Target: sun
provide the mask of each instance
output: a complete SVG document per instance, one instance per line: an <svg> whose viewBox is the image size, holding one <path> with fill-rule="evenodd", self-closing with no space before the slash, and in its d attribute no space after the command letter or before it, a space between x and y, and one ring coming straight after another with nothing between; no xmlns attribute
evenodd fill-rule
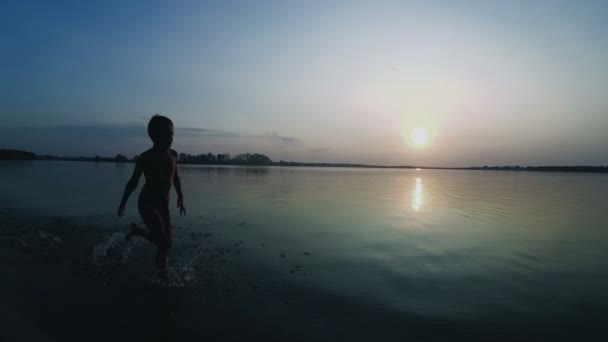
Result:
<svg viewBox="0 0 608 342"><path fill-rule="evenodd" d="M413 144L418 146L422 146L426 144L428 140L429 136L428 131L422 128L417 128L412 131L410 138Z"/></svg>

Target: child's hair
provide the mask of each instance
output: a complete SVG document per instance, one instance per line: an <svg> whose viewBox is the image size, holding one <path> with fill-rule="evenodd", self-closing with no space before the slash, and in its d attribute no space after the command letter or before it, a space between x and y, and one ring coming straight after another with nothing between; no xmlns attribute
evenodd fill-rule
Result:
<svg viewBox="0 0 608 342"><path fill-rule="evenodd" d="M172 121L168 118L164 116L158 115L160 114L155 114L150 120L148 124L147 130L149 136L153 142L157 142L161 138L164 131L169 125L173 125Z"/></svg>

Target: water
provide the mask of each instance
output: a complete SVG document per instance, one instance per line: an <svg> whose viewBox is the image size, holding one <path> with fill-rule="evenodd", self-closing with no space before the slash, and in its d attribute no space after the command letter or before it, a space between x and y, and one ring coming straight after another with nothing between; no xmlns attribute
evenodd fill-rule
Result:
<svg viewBox="0 0 608 342"><path fill-rule="evenodd" d="M603 318L608 314L607 213L608 175L592 174L479 171L352 169L344 168L281 168L184 166L180 168L188 215L181 218L173 206L174 246L170 258L170 280L167 285L152 275L154 248L142 240L125 243L123 237L130 222L140 222L136 208L137 189L130 199L126 216L119 220L114 214L133 163L39 162L0 162L0 204L3 226L0 230L0 262L4 276L0 291L4 305L2 335L39 340L79 340L134 339L179 340L263 338L267 340L396 340L559 340L588 339L602 332Z"/></svg>

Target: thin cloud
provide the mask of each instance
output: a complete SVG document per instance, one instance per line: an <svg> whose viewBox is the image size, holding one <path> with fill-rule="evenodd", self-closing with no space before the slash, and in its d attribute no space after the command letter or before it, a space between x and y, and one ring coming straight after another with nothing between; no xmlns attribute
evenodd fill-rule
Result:
<svg viewBox="0 0 608 342"><path fill-rule="evenodd" d="M298 139L294 137L284 136L283 136L276 132L271 132L266 134L260 135L253 135L249 137L255 138L268 139L272 140L276 140L284 144L293 144L298 142Z"/></svg>
<svg viewBox="0 0 608 342"><path fill-rule="evenodd" d="M179 127L175 129L177 135L191 136L210 137L233 138L237 138L241 137L241 135L231 132L224 131L220 130L207 129L203 128L187 127Z"/></svg>
<svg viewBox="0 0 608 342"><path fill-rule="evenodd" d="M134 124L126 125L27 125L7 127L0 127L0 147L25 149L38 153L50 153L72 155L94 155L98 153L109 154L116 152L129 153L135 153L139 150L145 148L149 144L146 126ZM206 142L211 146L230 149L231 146L258 146L272 151L277 146L292 146L300 141L296 137L282 136L277 132L258 134L240 133L196 127L178 127L175 134L178 140L181 136L187 139L181 144L188 149L188 146L200 146L197 140L214 139L217 143Z"/></svg>
<svg viewBox="0 0 608 342"><path fill-rule="evenodd" d="M227 131L209 129L192 127L179 127L175 129L178 135L206 137L226 138L243 139L261 139L278 142L282 144L286 144L290 145L299 142L299 139L293 137L280 135L278 132L271 132L263 134L246 134Z"/></svg>

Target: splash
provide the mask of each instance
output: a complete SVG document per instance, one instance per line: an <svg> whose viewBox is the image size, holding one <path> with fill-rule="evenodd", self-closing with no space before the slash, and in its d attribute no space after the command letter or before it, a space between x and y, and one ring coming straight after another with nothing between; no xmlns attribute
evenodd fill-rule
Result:
<svg viewBox="0 0 608 342"><path fill-rule="evenodd" d="M198 272L194 266L196 261L207 254L207 250L204 245L199 245L191 256L187 257L180 257L174 265L175 266L169 266L164 274L160 272L156 272L149 277L149 281L157 285L175 288L196 287L202 285L200 280L197 274Z"/></svg>
<svg viewBox="0 0 608 342"><path fill-rule="evenodd" d="M174 288L183 288L193 286L195 286L199 283L196 274L196 270L191 267L178 265L168 267L165 273L158 271L154 273L149 277L148 281L156 285Z"/></svg>
<svg viewBox="0 0 608 342"><path fill-rule="evenodd" d="M34 233L27 233L15 239L19 243L18 248L20 248L28 250L45 251L59 247L63 240L58 236L43 230L39 230L38 234Z"/></svg>
<svg viewBox="0 0 608 342"><path fill-rule="evenodd" d="M114 261L119 259L121 264L126 264L128 259L132 255L132 250L131 246L124 243L125 237L125 233L121 232L116 232L111 235L105 240L95 245L93 250L92 261L94 265L99 265L107 263L109 261Z"/></svg>
<svg viewBox="0 0 608 342"><path fill-rule="evenodd" d="M39 235L41 239L49 241L50 244L58 244L62 242L61 238L60 238L57 236L48 232L41 230L39 231Z"/></svg>
<svg viewBox="0 0 608 342"><path fill-rule="evenodd" d="M177 287L179 288L189 286L195 286L200 285L196 270L193 265L199 258L206 254L206 251L201 244L189 259L179 259L175 266L169 267L168 274L168 287Z"/></svg>

